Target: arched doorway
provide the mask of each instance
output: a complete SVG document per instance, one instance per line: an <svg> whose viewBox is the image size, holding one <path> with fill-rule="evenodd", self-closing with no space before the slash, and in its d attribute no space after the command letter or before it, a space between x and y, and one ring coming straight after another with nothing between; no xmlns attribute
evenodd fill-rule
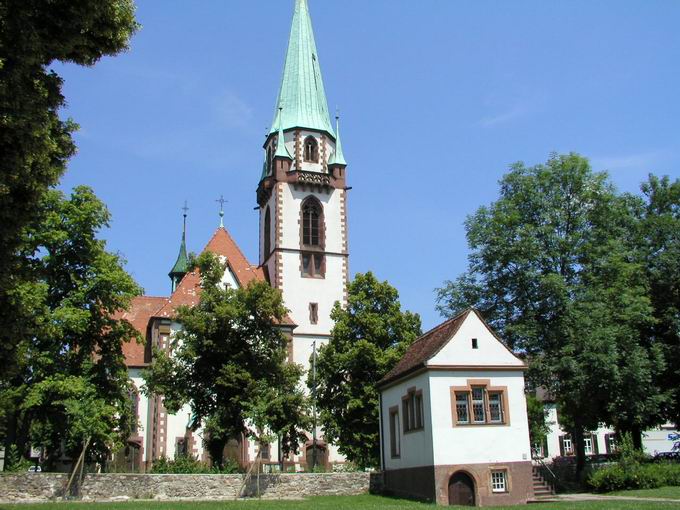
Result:
<svg viewBox="0 0 680 510"><path fill-rule="evenodd" d="M449 505L475 506L475 489L473 479L467 474L463 472L456 472L451 478L449 482Z"/></svg>

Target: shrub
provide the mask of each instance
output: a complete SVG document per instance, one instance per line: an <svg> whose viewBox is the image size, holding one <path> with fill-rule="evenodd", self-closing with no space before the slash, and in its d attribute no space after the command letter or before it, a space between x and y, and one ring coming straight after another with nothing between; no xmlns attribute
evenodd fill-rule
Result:
<svg viewBox="0 0 680 510"><path fill-rule="evenodd" d="M659 463L657 464L638 464L626 466L619 464L612 465L598 469L592 473L588 481L588 485L597 492L607 492L630 489L648 489L666 486L680 486L680 465L669 463Z"/></svg>
<svg viewBox="0 0 680 510"><path fill-rule="evenodd" d="M154 462L151 473L156 474L232 474L240 472L240 468L237 462L232 459L225 459L224 465L221 470L216 467L212 467L191 456L181 455L172 460L168 460L165 456Z"/></svg>

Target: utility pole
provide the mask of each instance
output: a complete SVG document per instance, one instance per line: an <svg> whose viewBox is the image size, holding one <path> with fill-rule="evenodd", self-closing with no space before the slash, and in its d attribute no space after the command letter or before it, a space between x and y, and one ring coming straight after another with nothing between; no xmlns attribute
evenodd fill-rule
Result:
<svg viewBox="0 0 680 510"><path fill-rule="evenodd" d="M317 412L316 393L317 389L316 384L316 339L313 343L312 370L312 393L313 415L313 440L312 463L312 469L316 469L317 461Z"/></svg>

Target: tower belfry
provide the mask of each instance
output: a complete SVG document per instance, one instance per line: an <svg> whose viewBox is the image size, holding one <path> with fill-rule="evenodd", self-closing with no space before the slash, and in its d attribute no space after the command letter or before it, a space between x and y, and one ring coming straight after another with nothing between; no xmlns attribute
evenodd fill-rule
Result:
<svg viewBox="0 0 680 510"><path fill-rule="evenodd" d="M345 303L348 277L347 199L346 170L347 165L338 133L339 116L334 127L331 123L318 54L307 0L296 0L280 89L275 105L274 119L264 145L265 161L257 192L257 198L260 214L260 263L272 286L281 290L286 307L290 310L290 317L297 326L293 332L292 347L289 351L291 360L309 369L312 345L320 346L328 341L333 325L330 315L335 302Z"/></svg>

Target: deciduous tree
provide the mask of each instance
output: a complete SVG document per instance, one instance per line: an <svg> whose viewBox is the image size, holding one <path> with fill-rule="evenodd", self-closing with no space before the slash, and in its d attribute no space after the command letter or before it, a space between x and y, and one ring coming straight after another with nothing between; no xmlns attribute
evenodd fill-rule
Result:
<svg viewBox="0 0 680 510"><path fill-rule="evenodd" d="M297 451L299 442L305 438L304 431L308 425L307 401L298 383L302 373L301 367L287 361L287 339L279 327L287 313L280 293L264 282L252 282L245 287L234 289L221 283L226 266L213 254L205 251L198 259L197 264L201 277L200 303L193 307L180 307L175 318L182 328L173 339L170 352L156 349L150 370L145 374L147 391L164 395L164 403L169 412L177 412L185 403L191 406L196 426L203 423L208 434L208 448L213 462L221 468L223 448L229 439L238 438L244 433L256 441L268 442L278 436L284 454Z"/></svg>
<svg viewBox="0 0 680 510"><path fill-rule="evenodd" d="M313 388L313 380L308 376L308 384L317 397L317 406L320 412L320 422L327 440L337 445L341 453L361 467L378 467L380 463L379 424L379 394L375 384L394 367L409 346L421 334L421 321L417 314L402 311L397 290L388 283L378 281L372 273L358 274L348 287L348 303L344 309L338 302L330 315L335 323L329 343L320 348L317 363L317 387Z"/></svg>
<svg viewBox="0 0 680 510"><path fill-rule="evenodd" d="M20 307L23 335L17 338L18 354L12 377L0 389L0 399L8 404L9 424L8 443L24 447L29 440L32 445L44 447L49 462L59 455L64 445L68 454L77 455L86 439L90 437L93 456L102 458L128 436L131 426L130 385L122 351L123 342L139 337L130 323L116 318L116 313L128 307L133 296L142 292L123 268L123 261L118 255L108 252L104 241L96 236L108 223L111 215L88 187L78 187L68 199L60 192L52 190L46 193L37 207L39 214L24 230L21 257L26 261L24 273L8 292L10 298L29 306Z"/></svg>
<svg viewBox="0 0 680 510"><path fill-rule="evenodd" d="M586 159L576 154L553 156L545 164L529 167L517 162L501 181L500 198L489 207L482 207L465 221L470 252L468 271L438 290L439 310L447 316L467 306L476 305L513 348L525 352L530 358L534 383L545 386L557 399L562 422L573 432L579 471L584 467L583 432L597 428L600 422L615 423L623 429L658 423L661 402L658 375L664 364L657 348L641 340L641 332L652 318L643 267L628 234L633 223L627 201L616 193L606 174L592 172ZM637 401L633 403L623 401L626 395Z"/></svg>
<svg viewBox="0 0 680 510"><path fill-rule="evenodd" d="M26 333L22 323L23 317L31 314L30 297L6 292L16 287L16 280L24 271L24 261L20 256L23 229L41 212L38 205L50 187L57 184L76 148L72 136L77 127L73 121L60 119L59 112L66 103L61 91L63 81L50 66L56 61L90 66L106 55L114 55L126 49L129 39L138 27L134 17L133 0L0 0L0 155L0 225L0 364L5 367L0 376L5 383L15 372L18 340ZM20 301L25 296L29 302Z"/></svg>

